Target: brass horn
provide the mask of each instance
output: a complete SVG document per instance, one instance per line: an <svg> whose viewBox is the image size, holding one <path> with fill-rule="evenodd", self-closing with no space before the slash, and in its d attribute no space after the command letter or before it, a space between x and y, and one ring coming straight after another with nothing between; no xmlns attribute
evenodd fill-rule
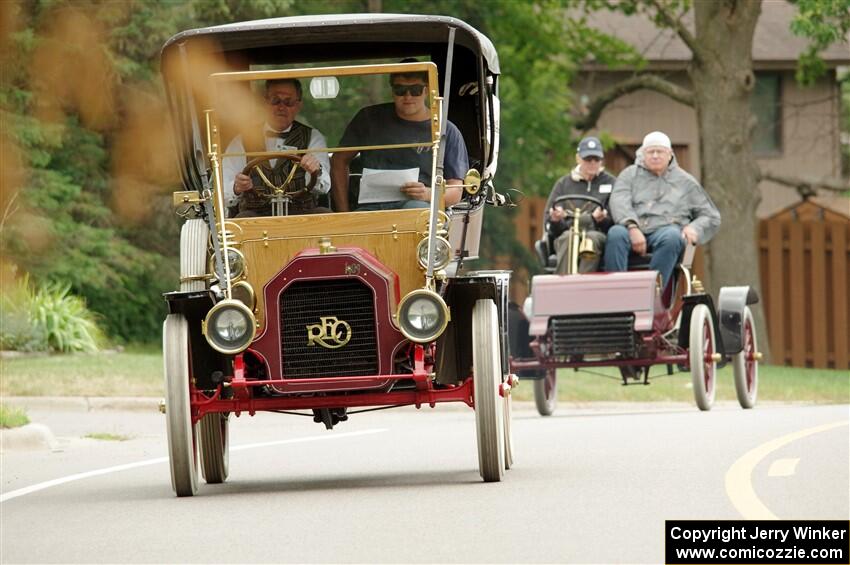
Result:
<svg viewBox="0 0 850 565"><path fill-rule="evenodd" d="M593 239L587 237L586 231L582 231L582 239L581 243L579 247L579 258L586 260L591 260L596 258L597 253Z"/></svg>

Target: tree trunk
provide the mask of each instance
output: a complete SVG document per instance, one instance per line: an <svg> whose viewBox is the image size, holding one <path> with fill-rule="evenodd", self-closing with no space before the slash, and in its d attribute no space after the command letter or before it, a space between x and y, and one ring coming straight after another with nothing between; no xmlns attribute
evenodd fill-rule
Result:
<svg viewBox="0 0 850 565"><path fill-rule="evenodd" d="M756 233L756 209L761 198L758 188L759 171L752 148L753 117L750 108L750 95L755 83L751 57L755 25L761 13L761 0L697 0L694 4L696 42L699 47L689 68L695 97L695 104L700 134L701 181L721 212L723 225L710 244L706 258L707 287L715 298L721 286L750 285L761 291ZM759 346L768 359L769 351L763 309L759 303L754 309Z"/></svg>

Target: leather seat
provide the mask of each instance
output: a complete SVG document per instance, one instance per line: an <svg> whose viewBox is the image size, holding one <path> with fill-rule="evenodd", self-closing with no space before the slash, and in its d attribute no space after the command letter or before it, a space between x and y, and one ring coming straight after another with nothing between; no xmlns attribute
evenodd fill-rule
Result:
<svg viewBox="0 0 850 565"><path fill-rule="evenodd" d="M548 240L548 235L543 238L534 242L534 247L539 263L546 273L554 273L557 265L557 257L551 249Z"/></svg>

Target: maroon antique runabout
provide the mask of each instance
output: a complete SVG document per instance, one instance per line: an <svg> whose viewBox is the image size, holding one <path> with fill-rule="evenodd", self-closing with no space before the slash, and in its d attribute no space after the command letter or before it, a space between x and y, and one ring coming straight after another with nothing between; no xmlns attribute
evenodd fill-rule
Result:
<svg viewBox="0 0 850 565"><path fill-rule="evenodd" d="M573 262L567 275L544 274L533 277L531 294L523 311L514 310L513 328L529 328L527 341L514 331L511 341L512 349L511 369L523 378L533 379L536 406L540 415L552 415L557 403L557 369L564 368L618 367L623 385L651 383L650 368L657 365L666 366L665 375L671 375L676 369L690 370L696 403L701 410L709 410L714 402L717 364L732 363L738 400L743 408L751 408L756 401L759 354L750 306L758 300L756 292L748 286L721 288L718 307L690 271L695 247L688 246L670 283L662 290L659 272L647 269L648 260L637 262L629 272L576 274L577 261ZM535 245L544 267L550 274L554 269L547 242L544 238ZM570 239L576 252L583 247L582 232L570 227Z"/></svg>

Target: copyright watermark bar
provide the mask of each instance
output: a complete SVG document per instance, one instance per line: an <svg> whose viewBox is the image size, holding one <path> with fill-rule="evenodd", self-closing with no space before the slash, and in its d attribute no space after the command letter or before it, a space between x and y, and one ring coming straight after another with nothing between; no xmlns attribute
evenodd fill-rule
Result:
<svg viewBox="0 0 850 565"><path fill-rule="evenodd" d="M721 521L693 520L667 520L665 524L665 563L670 565L729 564L777 564L850 565L850 522L837 520Z"/></svg>

